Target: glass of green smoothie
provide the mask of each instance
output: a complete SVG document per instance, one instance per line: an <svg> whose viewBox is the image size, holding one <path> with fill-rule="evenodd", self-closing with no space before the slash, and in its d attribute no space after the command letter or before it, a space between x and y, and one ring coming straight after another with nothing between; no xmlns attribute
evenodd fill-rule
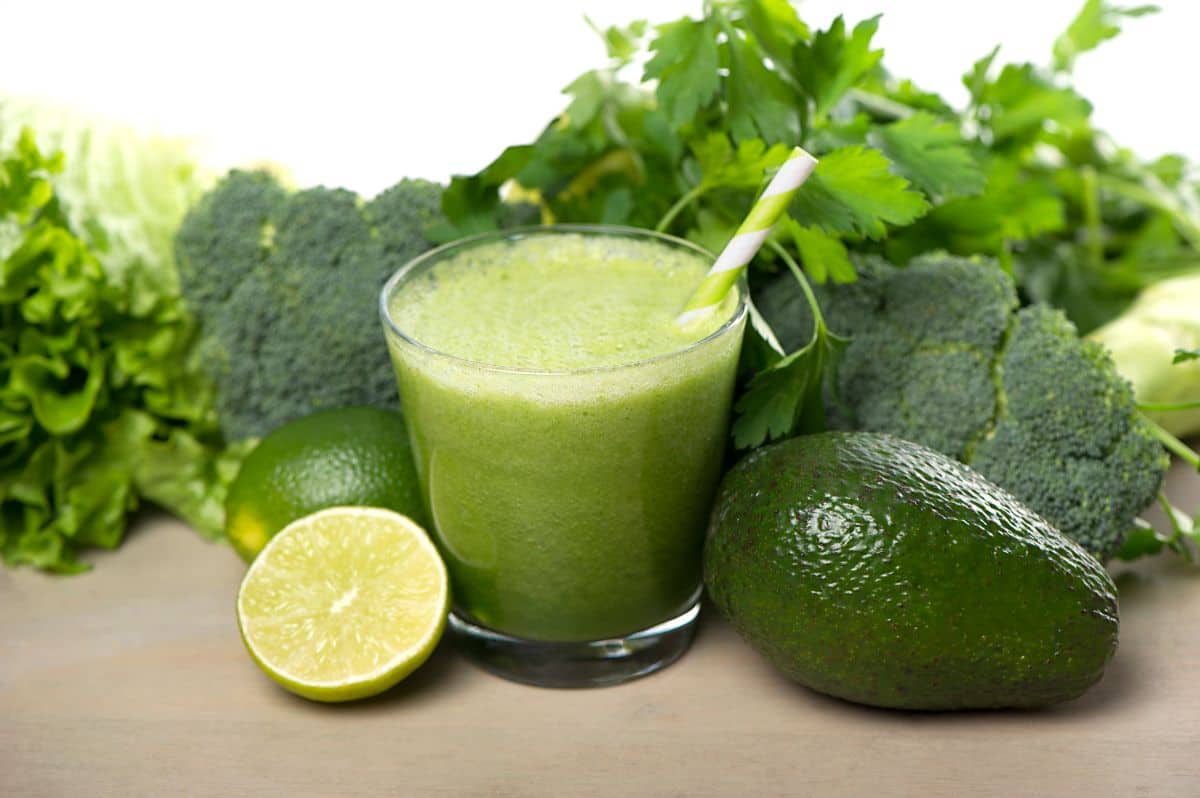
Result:
<svg viewBox="0 0 1200 798"><path fill-rule="evenodd" d="M643 230L605 226L551 226L487 233L434 249L397 270L382 291L381 311L434 537L451 575L454 605L449 624L466 652L486 668L512 679L547 686L583 686L615 683L657 670L678 658L690 643L700 595L703 536L723 457L736 367L747 310L743 283L706 319L683 328L674 320L712 262L712 255L687 241Z"/></svg>

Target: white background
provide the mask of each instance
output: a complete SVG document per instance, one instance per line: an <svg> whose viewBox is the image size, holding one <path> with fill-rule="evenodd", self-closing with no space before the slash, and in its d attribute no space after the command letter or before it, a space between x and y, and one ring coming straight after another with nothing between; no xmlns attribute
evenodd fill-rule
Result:
<svg viewBox="0 0 1200 798"><path fill-rule="evenodd" d="M0 92L55 99L159 132L197 137L215 167L267 158L286 165L300 184L325 182L372 194L404 175L444 179L452 173L477 171L505 145L531 140L565 102L559 91L580 72L604 64L603 47L582 17L586 13L600 26L645 18L657 23L700 12L700 0L429 0L393 2L171 2L0 0ZM824 26L839 12L851 22L882 12L884 17L877 40L892 71L961 101L960 75L998 43L1002 60L1049 61L1053 40L1077 11L1083 0L810 0L799 7L809 25ZM1178 150L1198 159L1200 1L1159 0L1163 14L1126 22L1126 33L1079 61L1077 86L1096 103L1096 121L1145 157Z"/></svg>

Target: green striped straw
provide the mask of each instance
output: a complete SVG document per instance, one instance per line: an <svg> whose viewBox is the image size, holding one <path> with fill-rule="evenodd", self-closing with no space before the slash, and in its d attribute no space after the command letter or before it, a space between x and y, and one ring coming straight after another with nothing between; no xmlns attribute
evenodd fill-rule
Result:
<svg viewBox="0 0 1200 798"><path fill-rule="evenodd" d="M782 215L795 193L814 171L818 161L801 147L796 147L766 187L733 237L723 250L676 320L678 324L685 325L699 318L719 306L764 242L771 228Z"/></svg>

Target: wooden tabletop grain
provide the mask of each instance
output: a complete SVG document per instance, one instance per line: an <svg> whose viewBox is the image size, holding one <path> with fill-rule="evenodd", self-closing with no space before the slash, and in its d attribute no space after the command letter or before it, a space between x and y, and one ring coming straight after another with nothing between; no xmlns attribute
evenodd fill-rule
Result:
<svg viewBox="0 0 1200 798"><path fill-rule="evenodd" d="M1200 570L1163 556L1131 568L1116 566L1122 613L1120 648L1101 684L1076 702L1041 711L926 714L872 710L820 696L779 677L722 622L707 614L690 654L662 673L612 688L565 691L526 687L488 675L462 659L447 640L423 668L386 695L350 706L311 704L282 691L262 675L242 649L232 607L243 566L228 548L204 542L180 523L157 515L140 519L123 549L97 558L93 573L61 578L0 569L0 797L91 796L714 796L1200 796ZM1187 507L1200 503L1200 478L1174 471L1170 491Z"/></svg>

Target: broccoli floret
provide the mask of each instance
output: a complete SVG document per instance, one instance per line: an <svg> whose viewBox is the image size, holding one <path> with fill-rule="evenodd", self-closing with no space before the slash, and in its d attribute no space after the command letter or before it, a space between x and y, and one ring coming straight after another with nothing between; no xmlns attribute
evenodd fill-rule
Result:
<svg viewBox="0 0 1200 798"><path fill-rule="evenodd" d="M1103 560L1118 550L1136 515L1154 499L1168 464L1167 455L1138 412L1130 386L1117 373L1105 349L1081 338L1061 312L1042 306L1019 308L1012 280L991 261L935 255L916 259L902 270L876 258L864 258L857 283L818 287L817 294L830 329L851 339L838 370L826 385L825 402L832 427L890 433L954 456L1004 488ZM788 349L803 345L812 318L789 277L767 286L758 304Z"/></svg>
<svg viewBox="0 0 1200 798"><path fill-rule="evenodd" d="M1059 311L1041 305L1023 309L1013 317L1007 346L1001 361L1001 392L1004 411L967 460L970 465L1046 517L1090 551L1107 560L1118 549L1137 514L1155 497L1167 465L1167 454L1137 413L1131 385L1118 375L1107 351L1095 342L1079 339L1074 325Z"/></svg>
<svg viewBox="0 0 1200 798"><path fill-rule="evenodd" d="M973 260L950 259L933 268L917 263L903 273L873 258L859 283L829 293L826 316L832 330L851 339L832 394L844 400L831 416L863 429L886 430L961 460L982 419L994 416L997 396L992 383L992 359L1018 301L1012 284L999 269L981 269ZM954 393L930 389L944 382L958 386Z"/></svg>
<svg viewBox="0 0 1200 798"><path fill-rule="evenodd" d="M217 384L217 408L222 428L230 439L257 437L287 421L322 408L357 405L397 408L397 393L377 313L378 294L388 275L432 245L423 231L440 217L441 186L426 181L404 180L367 203L346 189L316 188L292 193L266 173L234 170L206 195L184 219L175 241L183 295L200 323L195 355Z"/></svg>

